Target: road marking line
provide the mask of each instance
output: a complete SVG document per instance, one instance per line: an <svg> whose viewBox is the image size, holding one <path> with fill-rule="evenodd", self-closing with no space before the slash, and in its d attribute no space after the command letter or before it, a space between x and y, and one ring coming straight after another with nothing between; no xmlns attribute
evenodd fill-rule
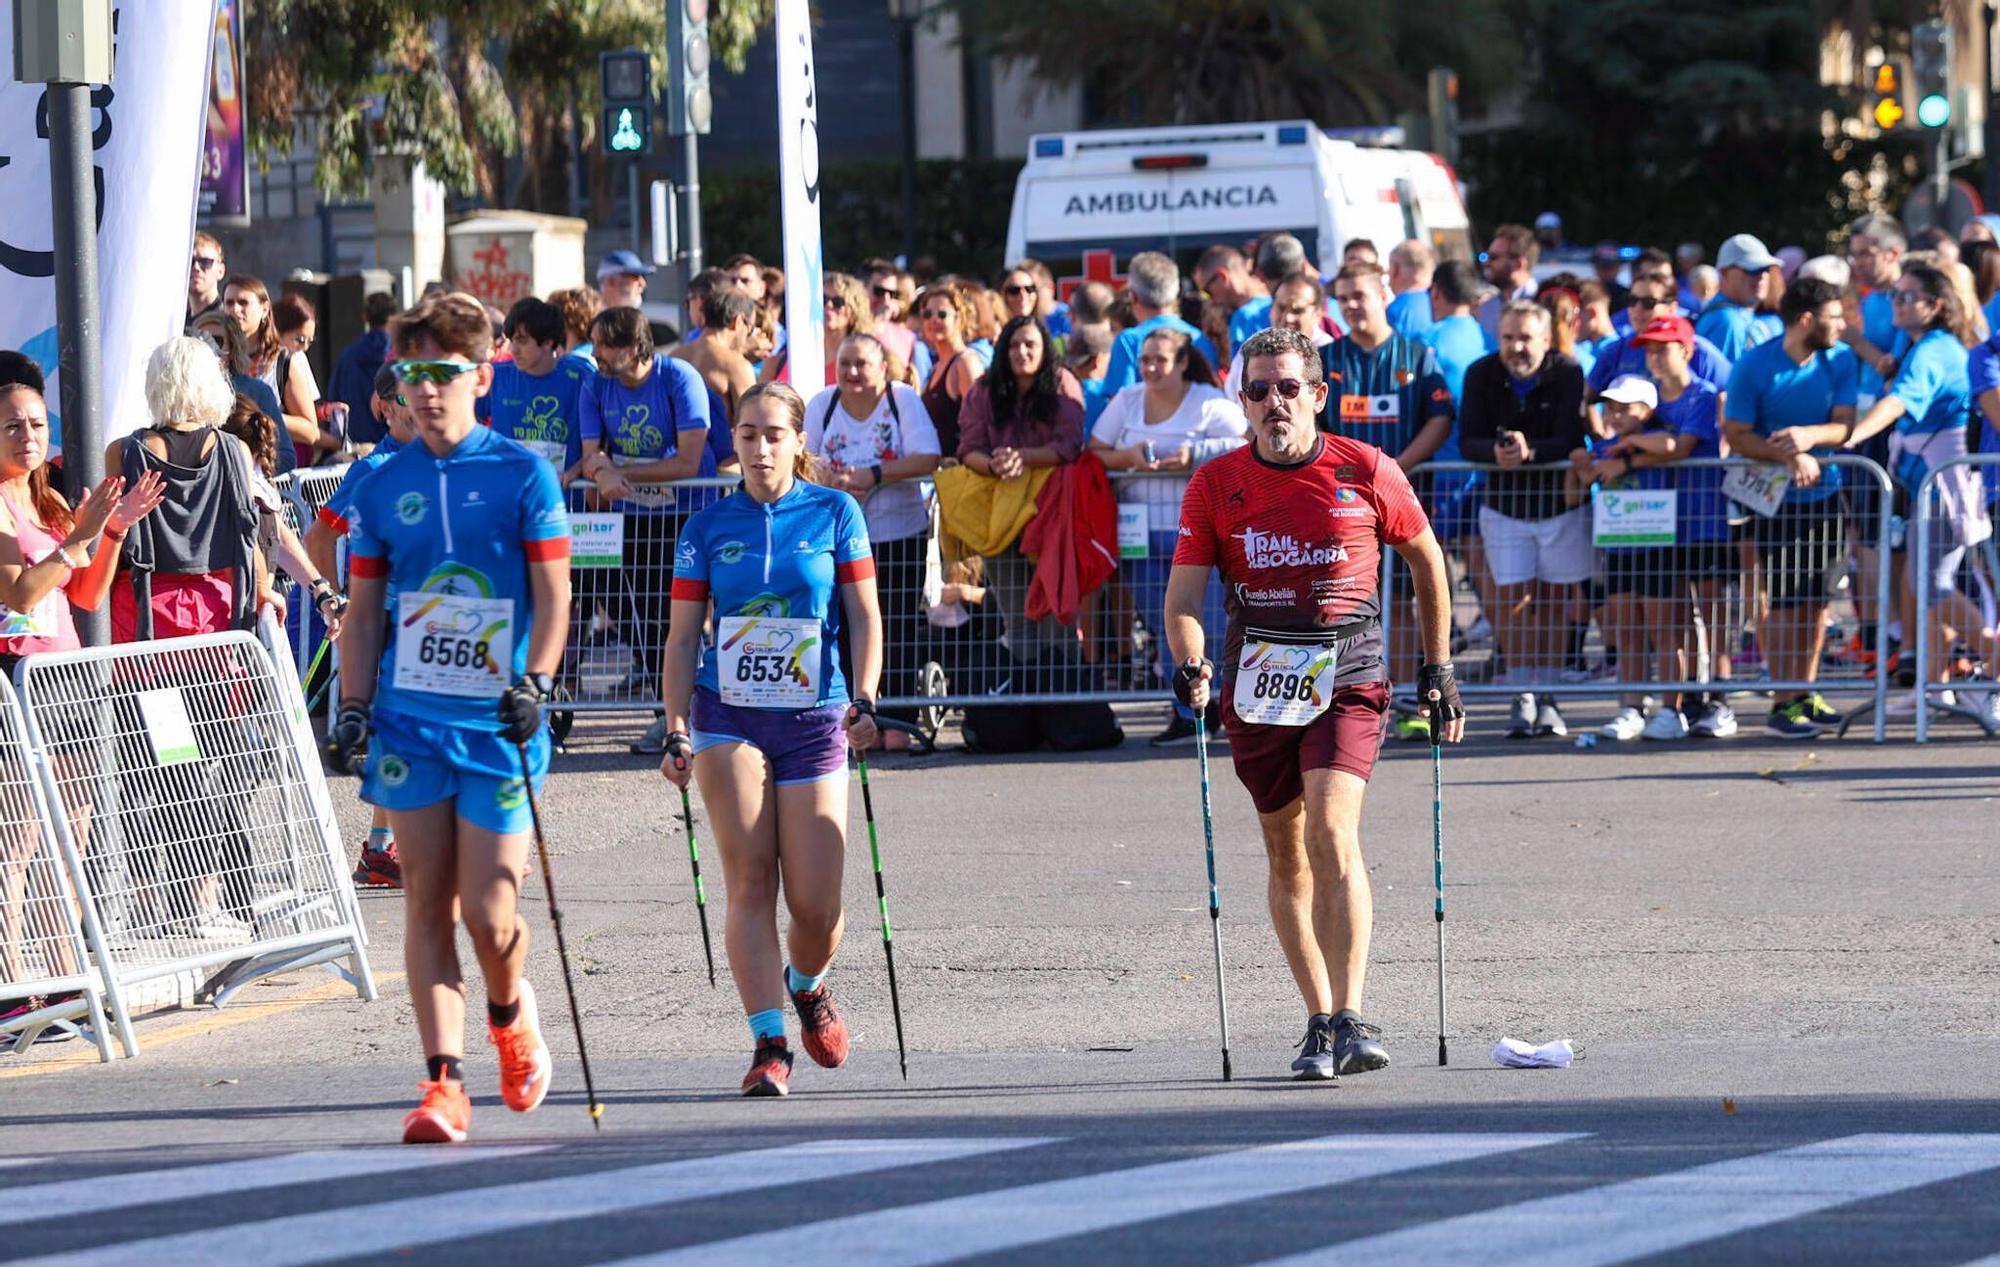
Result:
<svg viewBox="0 0 2000 1267"><path fill-rule="evenodd" d="M1290 1267L1362 1260L1391 1266L1537 1263L1538 1267L1596 1267L1648 1257L1845 1205L2000 1167L2000 1135L1863 1134L1660 1174L1427 1223L1276 1260L1258 1267Z"/></svg>
<svg viewBox="0 0 2000 1267"><path fill-rule="evenodd" d="M765 1264L789 1261L870 1263L871 1267L912 1267L998 1252L1191 1212L1576 1139L1571 1134L1401 1134L1336 1136L1292 1142L986 1192L817 1222L625 1260L615 1267L659 1267L664 1264Z"/></svg>
<svg viewBox="0 0 2000 1267"><path fill-rule="evenodd" d="M279 1015L354 991L352 984L337 979L296 994L274 999L237 1001L218 1011L201 1005L193 1018L154 1030L137 1027L141 1056L177 1042ZM101 1064L94 1046L84 1043L80 1049L17 1068L0 1069L0 1080L38 1076ZM378 987L403 978L400 971L376 976Z"/></svg>
<svg viewBox="0 0 2000 1267"><path fill-rule="evenodd" d="M115 1209L301 1184L335 1181L353 1177L545 1152L552 1144L443 1150L402 1147L309 1152L99 1176L0 1189L0 1204L9 1223L73 1217L80 1211L93 1214Z"/></svg>
<svg viewBox="0 0 2000 1267"><path fill-rule="evenodd" d="M14 1267L76 1267L144 1262L154 1267L182 1264L197 1267L226 1262L235 1267L294 1267L447 1242L650 1206L813 1182L900 1167L971 1157L1051 1142L1043 1138L993 1138L959 1139L858 1139L821 1141L601 1172L578 1174L380 1202L107 1245L14 1262Z"/></svg>

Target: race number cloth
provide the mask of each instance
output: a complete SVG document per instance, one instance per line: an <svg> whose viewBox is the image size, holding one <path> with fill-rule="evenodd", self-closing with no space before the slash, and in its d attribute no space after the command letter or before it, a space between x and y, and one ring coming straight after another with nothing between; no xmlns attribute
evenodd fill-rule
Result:
<svg viewBox="0 0 2000 1267"><path fill-rule="evenodd" d="M447 457L439 458L422 442L407 446L362 480L349 506L351 576L382 579L394 597L375 711L495 733L501 728L491 700L525 671L534 618L529 563L568 560L568 517L555 473L549 463L484 427L475 427Z"/></svg>
<svg viewBox="0 0 2000 1267"><path fill-rule="evenodd" d="M1401 469L1374 444L1322 434L1309 458L1290 466L1268 462L1254 444L1223 455L1195 471L1184 496L1174 564L1221 569L1228 628L1223 656L1212 657L1236 672L1248 623L1259 629L1318 634L1352 624L1356 635L1343 643L1335 673L1338 686L1384 680L1378 586L1383 546L1406 543L1426 531L1429 524Z"/></svg>
<svg viewBox="0 0 2000 1267"><path fill-rule="evenodd" d="M816 707L822 667L821 628L816 620L750 616L729 616L718 620L717 647L720 696L725 703L739 707L796 711Z"/></svg>
<svg viewBox="0 0 2000 1267"><path fill-rule="evenodd" d="M451 594L414 593L405 595L401 606L410 612L401 621L402 635L395 644L395 683L399 690L496 700L511 679L502 675L512 660L514 610L512 601L463 597Z"/></svg>
<svg viewBox="0 0 2000 1267"><path fill-rule="evenodd" d="M1722 481L1722 491L1729 499L1766 518L1776 514L1790 487L1790 473L1786 467L1773 463L1753 463L1731 469Z"/></svg>
<svg viewBox="0 0 2000 1267"><path fill-rule="evenodd" d="M1339 657L1338 640L1257 629L1246 629L1240 649L1233 693L1234 712L1241 721L1264 725L1305 726L1325 712L1333 697Z"/></svg>
<svg viewBox="0 0 2000 1267"><path fill-rule="evenodd" d="M842 491L800 481L774 503L760 503L741 488L691 516L681 531L671 598L676 602L712 602L719 631L734 617L813 627L818 635L817 665L809 675L813 692L800 703L749 704L753 707L797 709L848 701L848 687L835 654L844 615L839 586L874 578L875 566L864 518L856 499ZM704 651L696 682L729 702L744 706L725 681L721 642ZM742 661L728 665L731 682Z"/></svg>

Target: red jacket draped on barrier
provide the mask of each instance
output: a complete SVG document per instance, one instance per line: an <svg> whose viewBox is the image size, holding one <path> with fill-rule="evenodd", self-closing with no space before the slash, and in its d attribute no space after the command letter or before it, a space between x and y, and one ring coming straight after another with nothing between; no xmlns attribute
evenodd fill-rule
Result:
<svg viewBox="0 0 2000 1267"><path fill-rule="evenodd" d="M1085 452L1075 462L1057 467L1039 494L1036 514L1019 539L1021 552L1037 560L1026 603L1026 615L1033 620L1054 614L1065 623L1074 624L1083 598L1096 591L1117 569L1117 503L1103 462L1093 453Z"/></svg>

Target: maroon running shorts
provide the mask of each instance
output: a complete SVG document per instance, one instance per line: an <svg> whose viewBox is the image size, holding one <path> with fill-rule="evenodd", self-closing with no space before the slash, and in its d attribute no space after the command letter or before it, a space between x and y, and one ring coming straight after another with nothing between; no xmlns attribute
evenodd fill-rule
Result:
<svg viewBox="0 0 2000 1267"><path fill-rule="evenodd" d="M1385 734L1390 687L1386 682L1355 683L1337 688L1327 711L1303 727L1243 723L1235 715L1232 699L1225 698L1223 718L1237 775L1250 794L1258 813L1276 813L1302 796L1304 771L1322 769L1344 771L1366 781L1370 776Z"/></svg>

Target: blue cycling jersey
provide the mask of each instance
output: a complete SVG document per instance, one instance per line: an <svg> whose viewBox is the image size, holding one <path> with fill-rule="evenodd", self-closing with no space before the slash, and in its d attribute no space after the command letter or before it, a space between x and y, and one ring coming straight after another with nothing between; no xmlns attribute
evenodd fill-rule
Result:
<svg viewBox="0 0 2000 1267"><path fill-rule="evenodd" d="M575 465L581 458L581 432L578 405L584 379L593 372L579 359L564 356L546 375L530 375L513 362L495 364L492 387L477 403L477 416L497 432L522 444L562 470Z"/></svg>
<svg viewBox="0 0 2000 1267"><path fill-rule="evenodd" d="M761 503L740 489L689 517L680 534L672 592L674 601L713 601L720 643L704 650L697 677L698 685L728 697L719 684L719 661L732 650L721 626L731 616L817 621L820 662L816 698L806 708L847 701L849 692L835 651L843 618L838 586L875 575L872 550L860 505L845 492L799 481L774 503Z"/></svg>
<svg viewBox="0 0 2000 1267"><path fill-rule="evenodd" d="M534 616L528 564L568 558L569 522L554 469L534 453L484 427L475 427L447 457L439 458L420 442L405 447L362 481L350 507L350 572L357 578L382 578L394 594L391 627L383 647L374 707L378 711L492 733L501 729L495 703L506 686L524 672Z"/></svg>
<svg viewBox="0 0 2000 1267"><path fill-rule="evenodd" d="M389 434L366 456L357 460L350 465L334 491L323 504L317 515L317 519L344 537L349 531L349 513L353 499L365 477L377 470L403 446Z"/></svg>

